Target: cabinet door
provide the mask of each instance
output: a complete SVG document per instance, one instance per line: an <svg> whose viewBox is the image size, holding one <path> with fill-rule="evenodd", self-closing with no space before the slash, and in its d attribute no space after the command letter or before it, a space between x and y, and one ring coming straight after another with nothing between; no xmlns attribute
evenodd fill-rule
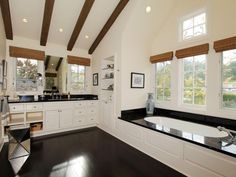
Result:
<svg viewBox="0 0 236 177"><path fill-rule="evenodd" d="M46 126L46 130L54 130L59 129L59 114L58 110L47 110L49 111L45 111L45 118Z"/></svg>
<svg viewBox="0 0 236 177"><path fill-rule="evenodd" d="M73 110L71 109L66 109L59 111L60 113L60 128L64 128L71 127L72 125L73 114Z"/></svg>

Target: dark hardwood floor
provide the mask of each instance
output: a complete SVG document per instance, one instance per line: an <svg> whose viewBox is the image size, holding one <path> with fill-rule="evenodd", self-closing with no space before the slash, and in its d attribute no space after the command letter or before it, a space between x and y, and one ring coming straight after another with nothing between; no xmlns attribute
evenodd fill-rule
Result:
<svg viewBox="0 0 236 177"><path fill-rule="evenodd" d="M137 150L103 131L97 128L92 128L84 131L63 135L47 138L35 140L32 141L32 149L31 154L19 173L19 177L99 177L182 177L185 176L167 166ZM7 153L8 145L5 144L1 153L0 154L0 177L10 177L15 176L7 159Z"/></svg>

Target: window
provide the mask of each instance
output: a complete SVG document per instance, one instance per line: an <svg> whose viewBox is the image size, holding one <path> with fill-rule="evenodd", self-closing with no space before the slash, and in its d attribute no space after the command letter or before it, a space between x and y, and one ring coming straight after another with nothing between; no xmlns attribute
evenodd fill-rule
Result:
<svg viewBox="0 0 236 177"><path fill-rule="evenodd" d="M226 108L236 108L236 49L232 50L226 51L223 52L222 71L222 89L223 103L223 107Z"/></svg>
<svg viewBox="0 0 236 177"><path fill-rule="evenodd" d="M201 105L205 105L206 89L206 62L206 55L199 55L197 56L184 58L183 61L183 88L182 101L184 104Z"/></svg>
<svg viewBox="0 0 236 177"><path fill-rule="evenodd" d="M169 101L171 96L170 86L171 78L171 63L170 61L166 61L164 62L160 62L156 64L156 97L157 101Z"/></svg>
<svg viewBox="0 0 236 177"><path fill-rule="evenodd" d="M187 19L183 21L182 26L182 39L185 40L198 36L206 34L206 12L199 14Z"/></svg>
<svg viewBox="0 0 236 177"><path fill-rule="evenodd" d="M37 82L36 78L38 71L38 64L37 60L24 58L17 58L16 61L16 91L37 91Z"/></svg>
<svg viewBox="0 0 236 177"><path fill-rule="evenodd" d="M71 66L70 64L71 74L71 90L74 91L80 91L85 89L85 66L73 64Z"/></svg>

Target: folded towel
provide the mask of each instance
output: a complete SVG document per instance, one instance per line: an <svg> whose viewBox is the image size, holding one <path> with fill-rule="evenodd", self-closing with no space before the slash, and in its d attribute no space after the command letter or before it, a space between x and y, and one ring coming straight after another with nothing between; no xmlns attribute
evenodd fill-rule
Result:
<svg viewBox="0 0 236 177"><path fill-rule="evenodd" d="M4 124L5 123L8 121L9 117L9 106L7 97L5 97L3 98L2 107L2 112L1 116Z"/></svg>

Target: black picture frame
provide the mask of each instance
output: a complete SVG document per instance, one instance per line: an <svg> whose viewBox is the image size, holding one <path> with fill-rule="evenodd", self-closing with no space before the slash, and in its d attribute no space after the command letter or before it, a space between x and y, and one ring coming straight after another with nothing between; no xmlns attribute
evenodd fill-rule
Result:
<svg viewBox="0 0 236 177"><path fill-rule="evenodd" d="M93 76L93 86L98 86L98 73L94 73Z"/></svg>
<svg viewBox="0 0 236 177"><path fill-rule="evenodd" d="M145 74L141 73L131 72L131 88L144 88L145 82Z"/></svg>

